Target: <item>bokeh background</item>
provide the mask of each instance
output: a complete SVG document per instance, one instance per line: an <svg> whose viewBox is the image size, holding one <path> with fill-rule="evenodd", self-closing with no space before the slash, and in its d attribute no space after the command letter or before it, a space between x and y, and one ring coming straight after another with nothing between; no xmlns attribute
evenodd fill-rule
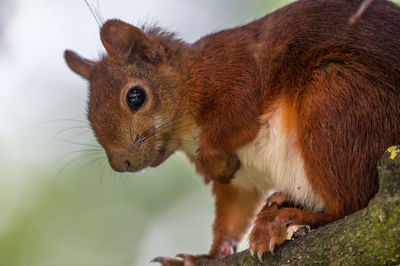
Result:
<svg viewBox="0 0 400 266"><path fill-rule="evenodd" d="M96 143L86 119L87 83L68 69L63 61L62 54L65 49L74 49L86 57L96 59L104 52L98 36L99 29L98 24L83 0L0 0L0 266L121 266L148 265L151 259L157 256L173 256L178 253L205 253L211 244L211 226L213 218L213 203L209 187L203 186L201 178L197 177L183 154L176 154L158 168L135 174L117 174L112 172L101 149ZM96 1L92 0L88 3L96 8L104 19L117 17L134 24L155 23L171 31L177 32L180 38L192 42L208 33L248 22L290 2L290 0L202 0L150 0L144 1L132 0ZM248 245L245 240L240 249Z"/></svg>

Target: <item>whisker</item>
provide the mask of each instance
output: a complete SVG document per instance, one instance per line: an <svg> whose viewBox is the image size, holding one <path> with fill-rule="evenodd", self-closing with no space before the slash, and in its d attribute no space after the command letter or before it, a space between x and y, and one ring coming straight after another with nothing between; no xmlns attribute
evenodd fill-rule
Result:
<svg viewBox="0 0 400 266"><path fill-rule="evenodd" d="M74 126L76 127L72 127L64 129L59 131L53 136L51 140L52 140L56 139L59 135L65 132L70 131L76 129L80 129L84 128L88 129L88 127L86 126Z"/></svg>
<svg viewBox="0 0 400 266"><path fill-rule="evenodd" d="M62 167L58 173L57 172L56 178L60 177L63 172L70 166L75 162L82 159L83 158L91 156L95 156L97 154L93 154L87 153L89 154L84 154L75 158L72 159L67 162L64 166L65 167Z"/></svg>
<svg viewBox="0 0 400 266"><path fill-rule="evenodd" d="M183 119L185 115L184 113L174 119L169 121L161 121L164 123L157 124L153 127L154 126L151 126L146 130L142 133L142 136L145 136L150 133L154 133L158 132L161 128L166 128L177 124L183 122L182 117ZM153 129L153 132L150 131Z"/></svg>
<svg viewBox="0 0 400 266"><path fill-rule="evenodd" d="M183 144L197 144L193 141L187 140L177 140L178 142L180 141L182 145ZM193 123L188 123L190 124L183 125L179 127L175 128L173 132L174 132L180 129L188 127L193 125ZM154 132L154 138L156 138L157 134L161 129L156 129ZM166 140L166 142L170 142L172 140L166 139L164 139L164 143ZM146 143L148 139L148 137L147 139L145 135L144 137Z"/></svg>
<svg viewBox="0 0 400 266"><path fill-rule="evenodd" d="M105 159L105 156L103 155L99 157L97 157L88 161L84 164L83 164L79 170L80 172L84 170L85 167L88 167L94 163L100 160Z"/></svg>
<svg viewBox="0 0 400 266"><path fill-rule="evenodd" d="M77 138L89 133L92 133L92 130L90 129L88 130L87 130L83 132L77 134L72 137Z"/></svg>
<svg viewBox="0 0 400 266"><path fill-rule="evenodd" d="M183 140L173 140L169 139L164 141L166 141L166 142L174 144L182 144L193 145L197 146L197 143L195 141Z"/></svg>
<svg viewBox="0 0 400 266"><path fill-rule="evenodd" d="M76 119L53 119L55 120L51 120L40 122L36 124L32 125L32 127L35 127L47 124L58 122L69 122L84 123L88 125L89 127L89 122L87 121Z"/></svg>
<svg viewBox="0 0 400 266"><path fill-rule="evenodd" d="M97 23L99 27L100 28L104 22L104 18L102 18L100 11L99 1L97 1L97 10L96 7L92 4L88 3L88 2L89 1L85 0L84 1L92 14Z"/></svg>
<svg viewBox="0 0 400 266"><path fill-rule="evenodd" d="M183 125L174 129L175 131L174 132L180 129L187 128L185 127L190 127L194 125L194 123L188 123L190 124Z"/></svg>
<svg viewBox="0 0 400 266"><path fill-rule="evenodd" d="M101 146L100 145L92 144L81 143L68 140L62 139L56 139L54 140L59 141L75 145L77 145L89 147L101 148Z"/></svg>
<svg viewBox="0 0 400 266"><path fill-rule="evenodd" d="M356 12L349 18L348 23L351 25L355 23L358 19L360 19L363 14L370 5L371 5L374 0L364 0L361 4Z"/></svg>
<svg viewBox="0 0 400 266"><path fill-rule="evenodd" d="M95 149L92 150L90 149L86 150L83 150L73 151L66 154L62 156L56 160L50 165L53 166L62 160L70 155L78 153L89 153L94 154L98 153L98 154L103 152L102 150L98 149L99 150Z"/></svg>
<svg viewBox="0 0 400 266"><path fill-rule="evenodd" d="M100 177L99 182L99 184L101 184L106 174L109 170L110 169L106 169L105 171L106 165L107 167L106 161L103 161L101 166L102 170L102 174L99 173Z"/></svg>
<svg viewBox="0 0 400 266"><path fill-rule="evenodd" d="M158 132L159 130L174 126L179 124L184 121L176 120L178 121L173 121L172 123L159 126L157 129ZM185 127L193 125L193 123L188 123L183 125L182 125L176 128L174 128L174 132L175 132L180 129L185 128Z"/></svg>
<svg viewBox="0 0 400 266"><path fill-rule="evenodd" d="M124 185L123 187L125 187L126 189L127 185L126 180L124 175L121 173L120 172L117 178L121 180L122 180L122 181Z"/></svg>
<svg viewBox="0 0 400 266"><path fill-rule="evenodd" d="M181 123L184 122L184 116L182 115L183 116L173 119L175 120L167 121L166 123L162 124L159 125L158 128L166 128L171 127L173 126Z"/></svg>
<svg viewBox="0 0 400 266"><path fill-rule="evenodd" d="M143 138L147 139L147 136L148 132L154 134L152 135L157 135L162 129L166 129L166 128L174 126L182 122L183 121L176 120L174 121L168 121L165 123L158 125L155 126L157 127L151 127L147 130L142 135ZM173 132L176 132L177 130L192 126L194 124L192 123L187 123L189 124L182 125L174 129ZM153 129L153 131L152 132L149 130Z"/></svg>

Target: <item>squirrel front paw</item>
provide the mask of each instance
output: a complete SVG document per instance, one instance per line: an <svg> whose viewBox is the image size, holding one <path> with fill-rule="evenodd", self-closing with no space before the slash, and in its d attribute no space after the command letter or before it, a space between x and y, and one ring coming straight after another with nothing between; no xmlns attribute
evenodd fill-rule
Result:
<svg viewBox="0 0 400 266"><path fill-rule="evenodd" d="M206 154L199 152L198 161L199 165L198 166L205 175L207 179L219 182L225 184L229 184L237 170L240 168L240 161L236 154L231 152L209 151Z"/></svg>
<svg viewBox="0 0 400 266"><path fill-rule="evenodd" d="M240 167L240 161L236 154L232 153L227 153L226 156L227 157L225 161L224 160L224 164L221 168L219 168L223 170L216 171L214 172L214 176L211 176L211 179L218 182L225 184L229 184L232 179L233 179L236 172Z"/></svg>
<svg viewBox="0 0 400 266"><path fill-rule="evenodd" d="M197 255L181 254L175 255L180 259L165 257L158 257L152 260L152 262L157 262L164 266L192 266L208 262L214 260L224 258L228 256L233 255L236 251L236 245L232 243L232 242L228 240L221 239L214 243L212 248L209 254L201 255Z"/></svg>
<svg viewBox="0 0 400 266"><path fill-rule="evenodd" d="M211 257L208 255L199 255L197 256L185 254L179 254L175 256L181 259L179 259L166 257L157 257L150 262L154 262L159 263L163 266L192 266L207 262L211 260Z"/></svg>

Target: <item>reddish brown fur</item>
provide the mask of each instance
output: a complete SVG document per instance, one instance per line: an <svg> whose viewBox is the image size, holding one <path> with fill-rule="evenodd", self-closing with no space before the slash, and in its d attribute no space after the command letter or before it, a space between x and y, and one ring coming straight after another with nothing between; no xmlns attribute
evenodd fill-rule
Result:
<svg viewBox="0 0 400 266"><path fill-rule="evenodd" d="M293 137L292 147L300 151L307 179L312 189L323 201L325 208L323 213L310 212L299 209L266 205L259 214L250 238L250 248L260 253L283 241L287 225L304 224L318 226L341 218L366 206L378 189L377 161L387 147L400 142L400 8L387 0L375 0L352 25L347 21L359 8L362 0L300 0L249 24L207 36L192 45L186 44L156 29L143 32L137 28L117 20L109 20L102 28L101 37L109 55L95 63L85 60L70 52L65 54L69 67L90 81L89 118L98 139L107 152L110 163L116 170L125 171L127 161L131 162L133 170L157 165L184 144L184 136L197 127L200 131L197 155L189 154L199 171L206 179L229 183L240 165L235 154L236 150L255 138L260 128L260 115L271 113L278 102L283 106L283 122L286 132ZM240 190L213 182L216 201L216 219L214 225L214 243L209 255L197 257L183 256L186 264L229 254L226 248L237 243L245 231L262 199L256 192ZM138 113L132 114L123 101L127 88L135 84L141 84L149 95L149 101ZM179 265L179 261L159 257L158 261L166 265ZM282 202L282 196L270 201Z"/></svg>
<svg viewBox="0 0 400 266"><path fill-rule="evenodd" d="M263 197L253 191L240 190L230 185L226 185L215 182L213 185L213 193L215 196L215 203L216 217L213 228L213 237L214 235L213 245L210 251L210 254L219 253L219 243L223 240L229 241L235 250L243 235L247 230L255 215L260 209Z"/></svg>

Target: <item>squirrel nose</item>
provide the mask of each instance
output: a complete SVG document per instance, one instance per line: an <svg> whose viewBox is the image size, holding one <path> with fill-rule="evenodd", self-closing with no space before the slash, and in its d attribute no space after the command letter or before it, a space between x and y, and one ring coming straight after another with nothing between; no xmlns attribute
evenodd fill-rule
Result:
<svg viewBox="0 0 400 266"><path fill-rule="evenodd" d="M144 168L142 163L143 163L140 157L134 155L130 156L128 152L122 149L107 149L106 152L109 163L109 164L114 171L119 172L136 172Z"/></svg>
<svg viewBox="0 0 400 266"><path fill-rule="evenodd" d="M131 172L135 169L134 168L130 160L129 162L129 159L123 158L122 158L119 156L108 156L110 166L111 166L114 171L121 172Z"/></svg>
<svg viewBox="0 0 400 266"><path fill-rule="evenodd" d="M127 161L126 159L125 164L126 172L130 172L131 170L131 164L128 159Z"/></svg>

